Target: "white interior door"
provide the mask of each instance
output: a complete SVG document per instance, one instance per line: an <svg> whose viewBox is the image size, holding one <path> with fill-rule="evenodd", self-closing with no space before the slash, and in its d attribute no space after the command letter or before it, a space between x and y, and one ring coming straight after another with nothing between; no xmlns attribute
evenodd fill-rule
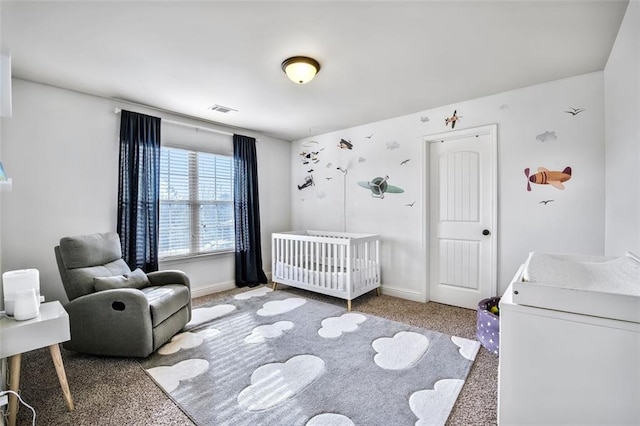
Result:
<svg viewBox="0 0 640 426"><path fill-rule="evenodd" d="M441 303L475 309L481 299L496 295L496 169L496 125L454 131L428 137L430 145L430 224L429 229L430 275L430 300Z"/></svg>

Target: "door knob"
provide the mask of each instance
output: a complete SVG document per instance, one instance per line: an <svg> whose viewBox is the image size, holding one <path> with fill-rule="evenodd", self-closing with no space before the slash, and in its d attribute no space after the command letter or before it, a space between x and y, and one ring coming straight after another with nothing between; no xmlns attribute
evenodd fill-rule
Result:
<svg viewBox="0 0 640 426"><path fill-rule="evenodd" d="M484 229L482 232L483 235L486 236L490 235L490 231L488 229Z"/></svg>

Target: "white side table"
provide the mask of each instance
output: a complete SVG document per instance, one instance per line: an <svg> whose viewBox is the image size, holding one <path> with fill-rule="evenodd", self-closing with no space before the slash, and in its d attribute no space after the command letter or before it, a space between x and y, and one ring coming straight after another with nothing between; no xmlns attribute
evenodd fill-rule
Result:
<svg viewBox="0 0 640 426"><path fill-rule="evenodd" d="M70 340L69 316L58 300L41 304L40 313L36 318L20 322L10 318L0 318L0 358L9 358L9 389L18 393L19 388L20 372L22 353L48 346L63 393L67 409L73 412L74 406L58 344L62 342ZM9 393L9 426L15 426L18 406L17 396Z"/></svg>

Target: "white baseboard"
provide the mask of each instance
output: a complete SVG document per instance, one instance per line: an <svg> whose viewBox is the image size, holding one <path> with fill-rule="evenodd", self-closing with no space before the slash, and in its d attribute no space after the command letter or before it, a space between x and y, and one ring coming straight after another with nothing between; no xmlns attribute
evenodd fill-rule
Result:
<svg viewBox="0 0 640 426"><path fill-rule="evenodd" d="M400 298L404 299L423 303L427 302L426 296L421 293L417 291L400 288L388 285L382 285L381 288L382 294Z"/></svg>
<svg viewBox="0 0 640 426"><path fill-rule="evenodd" d="M194 288L191 289L191 295L192 299L228 290L235 288L235 282L228 282L224 283L218 283L204 287Z"/></svg>
<svg viewBox="0 0 640 426"><path fill-rule="evenodd" d="M218 283L207 286L195 288L191 288L191 299L229 290L236 288L235 282L225 282L223 283ZM270 271L264 274L266 274L269 282L272 275Z"/></svg>

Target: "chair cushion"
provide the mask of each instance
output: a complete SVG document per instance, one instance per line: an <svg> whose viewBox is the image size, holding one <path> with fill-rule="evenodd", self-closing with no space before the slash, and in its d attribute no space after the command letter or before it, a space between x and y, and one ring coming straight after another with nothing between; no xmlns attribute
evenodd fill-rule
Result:
<svg viewBox="0 0 640 426"><path fill-rule="evenodd" d="M65 285L65 290L70 301L78 297L95 292L94 281L94 277L110 277L131 272L128 266L123 259L118 259L114 261L103 265L98 265L90 267L71 269L66 270L67 281Z"/></svg>
<svg viewBox="0 0 640 426"><path fill-rule="evenodd" d="M67 269L71 269L96 266L106 264L121 258L122 254L119 237L117 233L112 232L108 233L100 233L71 237L65 237L60 240L60 254Z"/></svg>
<svg viewBox="0 0 640 426"><path fill-rule="evenodd" d="M190 296L189 289L185 285L179 284L170 284L161 286L152 286L140 289L145 295L149 303L151 311L152 326L155 327L188 304Z"/></svg>
<svg viewBox="0 0 640 426"><path fill-rule="evenodd" d="M145 273L139 268L131 272L120 275L108 277L94 277L93 279L95 291L100 291L112 289L129 288L141 289L150 286L151 284Z"/></svg>

